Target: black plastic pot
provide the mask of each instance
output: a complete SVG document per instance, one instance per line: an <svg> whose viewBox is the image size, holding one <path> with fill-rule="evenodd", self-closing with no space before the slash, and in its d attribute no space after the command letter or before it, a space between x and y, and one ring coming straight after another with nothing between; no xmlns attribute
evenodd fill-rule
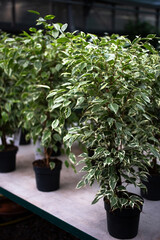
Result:
<svg viewBox="0 0 160 240"><path fill-rule="evenodd" d="M147 187L147 191L144 190L146 189L141 189L141 196L146 199L155 201L160 200L160 174L157 174L153 175L149 175L148 177L148 181L142 181L143 184Z"/></svg>
<svg viewBox="0 0 160 240"><path fill-rule="evenodd" d="M27 145L31 143L31 142L30 138L29 140L26 140L26 136L28 132L26 130L22 129L21 132L20 136L20 140L19 144L22 145Z"/></svg>
<svg viewBox="0 0 160 240"><path fill-rule="evenodd" d="M133 238L137 235L139 226L139 222L140 214L142 210L142 205L141 207L141 211L137 208L129 208L117 209L113 211L111 211L110 204L105 201L104 202L104 206L106 211L107 217L107 225L109 234L113 237L120 239L129 239Z"/></svg>
<svg viewBox="0 0 160 240"><path fill-rule="evenodd" d="M60 172L62 165L62 161L58 159L55 159L54 161L56 164L55 168L52 171L50 168L46 167L37 166L36 163L44 160L37 160L33 162L33 168L35 173L36 181L36 185L38 190L40 191L47 192L54 191L58 189L59 189L60 183Z"/></svg>
<svg viewBox="0 0 160 240"><path fill-rule="evenodd" d="M16 156L18 149L18 147L14 146L10 146L12 147L8 147L8 149L0 152L0 171L1 173L5 173L13 171L16 169Z"/></svg>

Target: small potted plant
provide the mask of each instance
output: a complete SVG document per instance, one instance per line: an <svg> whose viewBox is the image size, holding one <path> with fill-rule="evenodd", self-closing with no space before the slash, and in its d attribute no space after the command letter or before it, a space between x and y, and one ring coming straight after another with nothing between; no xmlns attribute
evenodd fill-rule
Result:
<svg viewBox="0 0 160 240"><path fill-rule="evenodd" d="M25 104L23 111L24 117L24 128L29 132L28 137L29 135L35 144L40 138L41 145L44 149L44 159L34 161L33 166L36 176L36 181L38 190L43 191L51 191L59 189L59 179L62 162L58 159L52 157L52 151L57 152L58 150L57 144L61 141L61 133L57 130L59 129L53 130L56 126L56 122L53 121L58 118L59 113L56 108L57 107L51 104L52 100L47 98L49 91L58 87L63 81L63 76L61 76L63 67L62 62L63 51L66 46L56 40L60 38L63 42L64 33L63 33L67 26L65 23L65 25L54 23L47 23L48 19L50 21L55 17L52 15L48 15L43 18L40 16L37 20L37 25L43 27L38 29L34 28L30 28L31 34L24 32L21 41L22 41L23 49L21 54L25 56L25 61L23 65L24 67L22 77L22 81L28 82L27 83L22 94L22 98ZM34 11L30 11L35 13L39 15L39 13ZM59 100L57 98L57 104L59 104Z"/></svg>
<svg viewBox="0 0 160 240"><path fill-rule="evenodd" d="M151 87L151 82L155 80L157 71L155 67L158 63L152 61L152 55L158 55L152 49L148 41L154 36L150 35L142 41L142 39L137 37L133 42L123 36L114 35L101 38L96 37L95 35L80 33L70 37L64 63L67 67L66 76L70 76L68 82L61 85L61 88L50 92L48 97L53 98L52 104L54 105L58 96L64 99L59 107L59 119L57 119L61 124L66 122L72 111L78 108L82 108L82 116L77 126L70 128L63 140L66 151L72 164L76 164L76 156L71 152L73 142L79 140L87 150L81 156L83 159L79 162L84 164L81 171L87 172L77 186L79 188L87 184L91 185L97 180L100 188L93 202L96 203L100 198L104 198L105 208L107 212L108 228L109 233L114 237L122 239L135 237L138 230L139 217L143 204L143 199L139 196L128 191L128 185L132 184L141 188L145 187L140 179L146 179L149 163L148 157L143 152L151 150L147 140L152 136L153 130L153 126L146 111L146 105L150 103ZM154 150L153 155L159 154L153 144L152 146ZM92 154L88 154L88 149L92 149ZM67 108L64 106L67 101Z"/></svg>
<svg viewBox="0 0 160 240"><path fill-rule="evenodd" d="M14 72L16 71L17 66L15 61L16 55L16 51L18 47L17 43L14 37L10 37L7 33L2 33L0 37L0 95L0 137L1 141L0 146L0 172L9 172L15 170L16 166L16 154L18 150L13 141L9 141L7 137L11 137L16 131L21 118L21 102L18 96L20 95L21 91L21 87L17 85L17 80L14 76Z"/></svg>

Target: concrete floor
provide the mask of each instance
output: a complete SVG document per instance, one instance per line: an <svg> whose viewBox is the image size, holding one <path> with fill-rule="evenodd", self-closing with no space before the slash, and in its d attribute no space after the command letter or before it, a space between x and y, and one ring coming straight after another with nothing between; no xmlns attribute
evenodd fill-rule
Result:
<svg viewBox="0 0 160 240"><path fill-rule="evenodd" d="M79 234L79 238L83 240L90 239L107 240L111 240L115 239L108 234L106 223L106 214L104 208L102 199L94 205L90 205L93 200L98 188L97 184L94 184L92 188L88 186L79 190L75 189L78 182L82 178L82 173L75 174L72 169L67 169L63 163L61 174L60 188L58 191L45 193L41 192L36 189L34 173L32 167L32 162L35 157L35 147L31 144L26 146L20 146L17 156L17 166L16 171L13 172L0 174L0 188L5 189L7 194L12 198L12 193L18 203L25 202L30 211L33 208L37 212L42 210L45 219L50 218L50 220L57 221L56 224L60 224L60 227L76 236ZM133 240L160 240L160 201L151 201L145 200L142 214L141 215L138 235ZM139 191L132 187L128 189L139 194ZM61 156L58 158L65 162L66 156ZM81 151L75 147L75 151L78 155Z"/></svg>

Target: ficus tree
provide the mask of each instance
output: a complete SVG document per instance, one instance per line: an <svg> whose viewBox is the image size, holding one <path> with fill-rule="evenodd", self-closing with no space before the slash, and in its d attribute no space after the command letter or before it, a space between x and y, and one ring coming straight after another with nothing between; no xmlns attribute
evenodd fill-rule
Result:
<svg viewBox="0 0 160 240"><path fill-rule="evenodd" d="M46 98L50 91L58 87L63 81L63 77L61 74L64 68L62 64L63 54L65 47L63 43L65 36L64 32L67 28L67 24L61 25L63 24L53 23L54 15L48 15L43 18L39 16L37 20L37 28L30 28L30 33L23 32L22 36L19 40L22 44L21 57L22 58L18 60L22 63L23 70L21 75L20 82L26 82L24 90L22 96L25 106L23 110L24 118L23 124L24 128L28 130L31 138L33 139L34 143L39 139L41 140L41 144L44 148L45 158L45 165L50 166L49 160L53 150L56 152L57 148L56 143L61 141L61 134L56 131L53 131L51 126L53 121L58 118L59 113L52 104L52 99L48 99ZM39 15L41 15L38 12L30 11Z"/></svg>
<svg viewBox="0 0 160 240"><path fill-rule="evenodd" d="M94 35L81 33L74 34L67 39L68 47L65 52L66 56L63 63L68 69L64 74L68 80L61 88L51 91L48 96L51 100L54 107L58 97L60 97L59 105L56 107L60 110L59 118L55 120L56 126L61 127L70 116L75 109L81 108L82 115L77 126L70 128L63 139L64 145L70 161L73 165L77 163L76 157L73 153L71 148L74 142L78 140L85 146L86 151L81 155L82 159L78 164L84 163L81 171L85 172L84 176L77 186L79 188L87 184L92 185L96 180L99 184L99 190L93 202L96 203L100 198L105 197L110 203L112 209L129 206L133 207L142 204L142 200L137 196L128 193L127 188L129 184L143 188L144 186L140 179L146 179L148 168L150 164L149 156L145 152L151 152L155 157L159 156L159 151L152 137L158 129L153 124L150 116L147 111L147 107L150 103L150 99L152 94L152 85L156 80L158 76L159 55L152 45L148 42L156 36L150 35L143 39L138 37L132 41L123 36L113 35L100 38ZM93 150L92 155L88 154L88 148ZM153 140L150 144L151 139Z"/></svg>
<svg viewBox="0 0 160 240"><path fill-rule="evenodd" d="M21 90L22 92L22 87L17 85L17 79L15 75L15 72L17 72L18 67L16 59L17 59L17 50L19 47L18 42L16 41L14 36L10 36L10 35L4 32L2 32L0 36L0 130L1 146L1 150L6 150L10 145L7 141L7 137L13 135L16 131L21 118L21 110L22 106L20 96Z"/></svg>
<svg viewBox="0 0 160 240"><path fill-rule="evenodd" d="M153 132L152 138L149 139L149 144L152 145L156 146L157 150L159 149L160 137L160 84L159 69L158 71L159 65L157 65L157 76L153 82L151 87L152 91L150 98L150 105L149 103L146 107L146 109L148 116L152 122L153 127L157 130ZM157 154L153 154L154 150L154 149L151 148L150 152L148 152L150 159L151 166L149 168L149 172L152 174L160 174L159 155ZM151 59L154 61L159 61L159 56L157 53L156 59Z"/></svg>

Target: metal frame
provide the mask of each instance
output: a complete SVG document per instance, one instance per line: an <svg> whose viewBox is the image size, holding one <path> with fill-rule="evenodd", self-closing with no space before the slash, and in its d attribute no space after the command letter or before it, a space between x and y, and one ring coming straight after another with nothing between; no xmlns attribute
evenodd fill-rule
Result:
<svg viewBox="0 0 160 240"><path fill-rule="evenodd" d="M155 17L155 26L158 32L160 21L160 2L158 1L140 0L141 1L135 0L111 0L59 0L48 0L49 10L50 8L50 13L52 13L54 8L54 5L57 4L62 3L66 5L68 15L67 17L67 21L69 25L69 31L73 31L75 30L73 13L73 6L83 6L83 21L84 25L82 30L86 31L86 24L90 11L92 7L101 8L111 11L111 22L112 26L111 27L113 32L115 31L115 27L116 11L126 11L134 14L135 16L136 22L138 22L140 14L144 14L151 15ZM15 29L17 28L16 17L16 10L15 3L16 5L16 0L10 0L12 4L12 9L11 7L12 15L11 29ZM147 11L147 8L152 9L155 11L153 12ZM132 9L127 9L126 6L130 6L134 8ZM141 7L146 8L146 11L142 10L141 11ZM0 27L1 29L1 24Z"/></svg>

